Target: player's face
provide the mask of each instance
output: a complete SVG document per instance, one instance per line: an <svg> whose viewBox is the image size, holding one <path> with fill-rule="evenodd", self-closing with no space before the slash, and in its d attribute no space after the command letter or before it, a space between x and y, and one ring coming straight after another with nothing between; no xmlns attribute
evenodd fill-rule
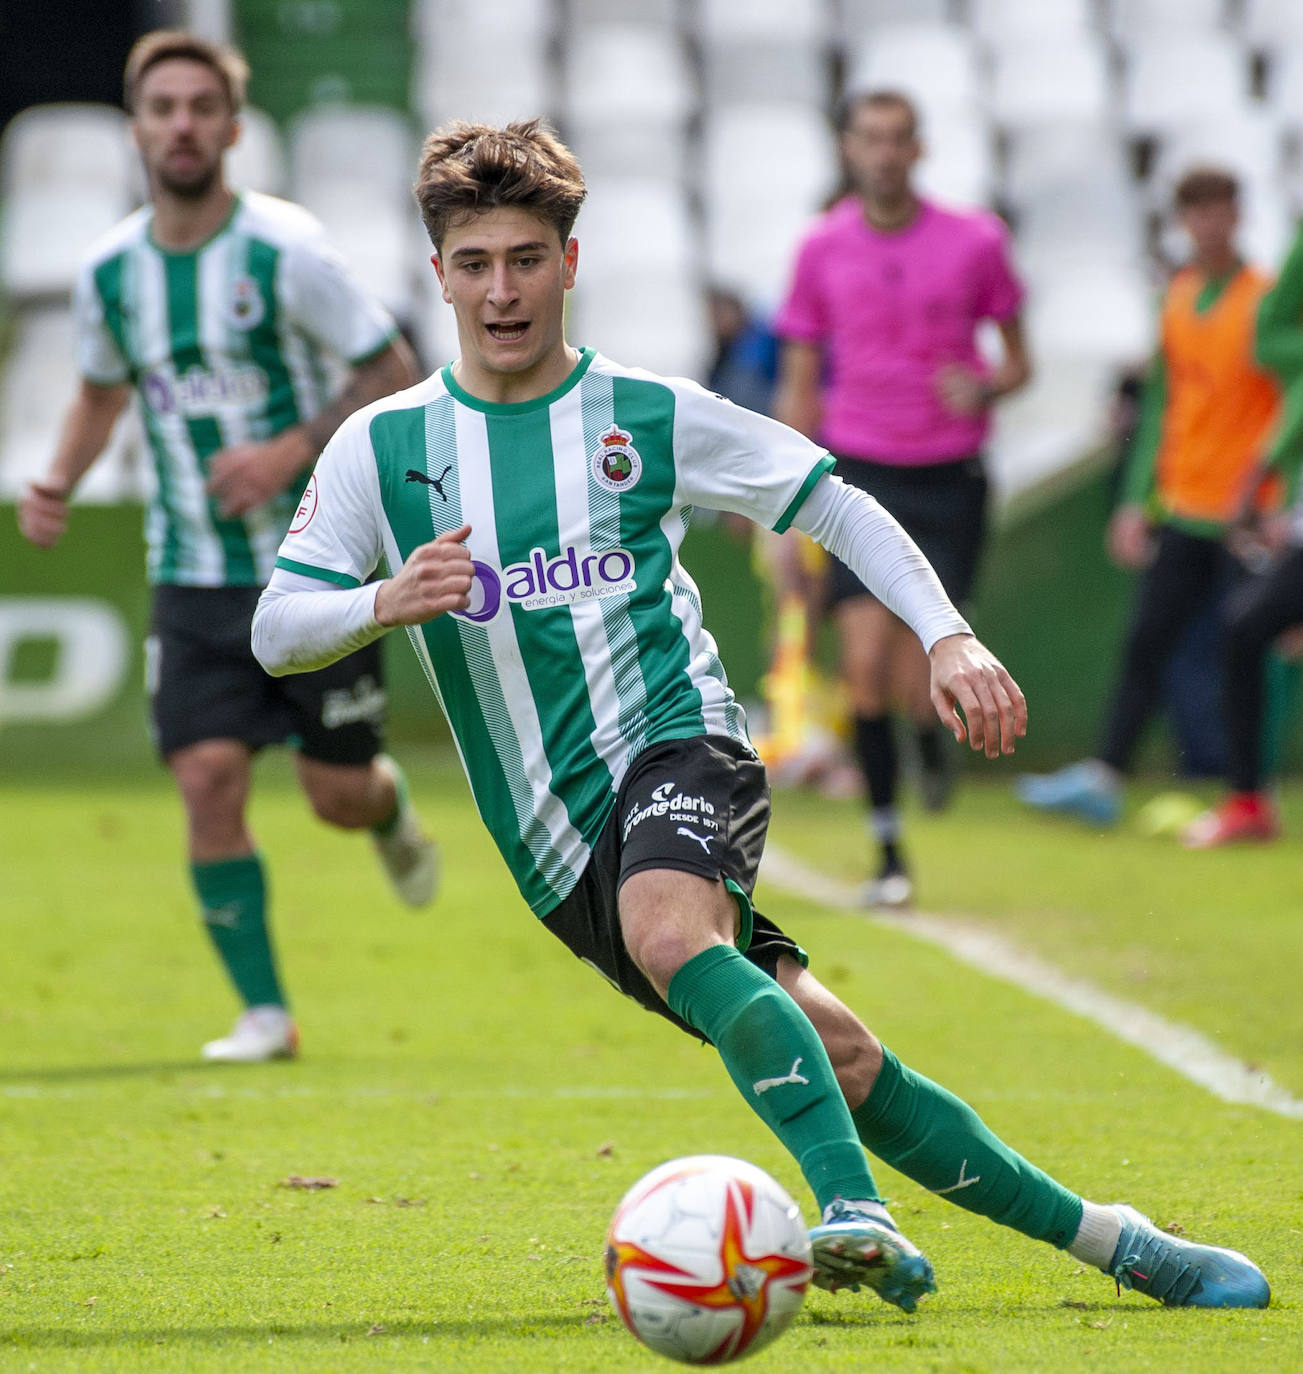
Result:
<svg viewBox="0 0 1303 1374"><path fill-rule="evenodd" d="M911 171L921 155L921 148L910 115L906 110L893 106L874 107L861 105L856 110L841 139L842 156L853 187L858 194L874 199L895 200L909 191Z"/></svg>
<svg viewBox="0 0 1303 1374"><path fill-rule="evenodd" d="M220 181L223 154L238 136L238 123L217 73L203 63L181 58L163 60L147 71L137 91L132 130L151 186L186 199L200 199Z"/></svg>
<svg viewBox="0 0 1303 1374"><path fill-rule="evenodd" d="M1231 200L1213 200L1205 203L1188 206L1181 209L1178 216L1181 225L1191 240L1196 258L1215 262L1232 254L1239 218L1237 205Z"/></svg>
<svg viewBox="0 0 1303 1374"><path fill-rule="evenodd" d="M574 285L579 247L573 238L563 246L554 226L523 209L500 206L447 231L439 253L432 259L442 285L444 299L454 307L463 362L491 374L523 378L554 365L565 352L563 321L565 292Z"/></svg>

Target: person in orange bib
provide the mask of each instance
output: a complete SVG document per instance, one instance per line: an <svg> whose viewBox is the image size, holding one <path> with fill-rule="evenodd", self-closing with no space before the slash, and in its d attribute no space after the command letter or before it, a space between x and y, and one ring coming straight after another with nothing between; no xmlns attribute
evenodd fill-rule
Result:
<svg viewBox="0 0 1303 1374"><path fill-rule="evenodd" d="M1254 326L1260 302L1272 284L1269 275L1244 263L1238 255L1239 187L1234 176L1219 168L1197 167L1184 174L1175 191L1176 213L1194 248L1191 262L1173 276L1162 304L1159 347L1147 382L1140 424L1124 478L1122 499L1109 523L1106 539L1109 554L1121 567L1144 571L1098 755L1048 775L1023 777L1015 786L1020 799L1038 809L1061 812L1100 826L1114 823L1121 813L1122 785L1140 736L1159 699L1164 671L1191 623L1222 596L1237 567L1225 543L1279 416L1280 398L1276 379L1254 360Z"/></svg>

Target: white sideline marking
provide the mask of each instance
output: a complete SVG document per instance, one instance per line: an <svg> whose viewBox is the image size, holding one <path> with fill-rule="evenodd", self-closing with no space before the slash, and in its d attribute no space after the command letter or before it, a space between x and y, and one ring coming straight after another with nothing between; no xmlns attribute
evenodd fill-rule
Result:
<svg viewBox="0 0 1303 1374"><path fill-rule="evenodd" d="M1120 999L1082 979L1071 976L1000 936L962 921L913 913L895 916L868 912L860 904L855 886L824 875L777 847L768 844L760 877L795 896L803 897L939 947L962 962L1082 1016L1225 1101L1256 1106L1284 1117L1303 1118L1303 1103L1267 1075L1223 1051L1198 1030L1170 1021L1139 1005Z"/></svg>

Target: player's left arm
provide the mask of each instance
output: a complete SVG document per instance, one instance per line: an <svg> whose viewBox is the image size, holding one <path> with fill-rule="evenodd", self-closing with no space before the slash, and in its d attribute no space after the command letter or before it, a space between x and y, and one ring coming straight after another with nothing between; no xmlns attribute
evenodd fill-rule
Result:
<svg viewBox="0 0 1303 1374"><path fill-rule="evenodd" d="M343 420L363 406L412 384L416 379L415 359L405 341L397 336L372 356L354 365L341 391L312 419L290 427L267 440L233 445L216 454L211 463L207 488L219 501L219 513L226 518L242 515L290 486L296 477L310 467Z"/></svg>

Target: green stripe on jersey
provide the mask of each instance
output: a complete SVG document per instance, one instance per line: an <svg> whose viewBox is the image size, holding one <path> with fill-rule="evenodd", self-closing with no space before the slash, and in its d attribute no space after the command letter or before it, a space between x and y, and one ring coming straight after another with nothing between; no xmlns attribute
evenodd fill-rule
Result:
<svg viewBox="0 0 1303 1374"><path fill-rule="evenodd" d="M133 353L127 338L124 305L124 274L126 253L122 252L114 255L98 265L93 273L95 288L99 298L105 324L124 359L131 360ZM132 376L134 381L135 370L132 366Z"/></svg>
<svg viewBox="0 0 1303 1374"><path fill-rule="evenodd" d="M275 561L276 567L290 572L330 582L346 589L355 589L362 585L358 579L348 574L307 564L281 555Z"/></svg>
<svg viewBox="0 0 1303 1374"><path fill-rule="evenodd" d="M259 420L260 437L269 437L300 422L302 417L296 400L292 378L278 337L281 326L276 281L277 270L281 255L278 247L251 237L247 245L247 272L256 284L265 308L265 317L258 327L243 332L248 356L264 373L267 383L266 410Z"/></svg>

